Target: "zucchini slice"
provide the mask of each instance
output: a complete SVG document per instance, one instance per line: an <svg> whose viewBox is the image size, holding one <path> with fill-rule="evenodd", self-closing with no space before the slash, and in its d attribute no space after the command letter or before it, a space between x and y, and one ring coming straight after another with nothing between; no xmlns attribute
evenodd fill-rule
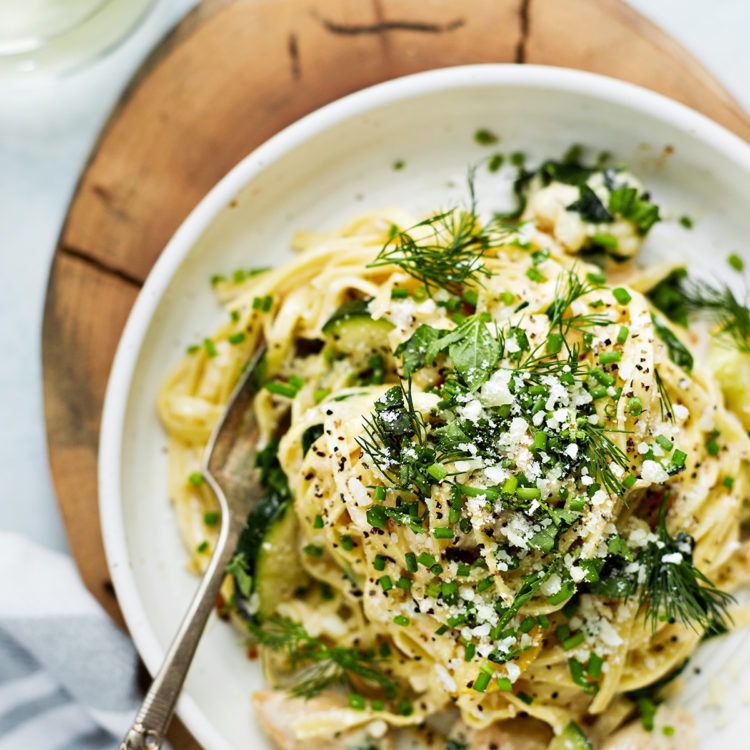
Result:
<svg viewBox="0 0 750 750"><path fill-rule="evenodd" d="M569 721L563 730L563 732L552 739L547 750L593 750L592 745L575 722Z"/></svg>
<svg viewBox="0 0 750 750"><path fill-rule="evenodd" d="M261 621L270 617L275 613L277 605L294 597L295 592L306 584L307 576L299 561L298 544L298 520L290 504L283 507L268 528L256 558L255 581L255 590L259 598L259 603L256 615Z"/></svg>
<svg viewBox="0 0 750 750"><path fill-rule="evenodd" d="M393 324L383 318L373 319L368 310L369 299L359 298L344 303L336 310L322 328L330 346L337 351L343 354L371 353L377 351L390 351L386 335L394 328Z"/></svg>

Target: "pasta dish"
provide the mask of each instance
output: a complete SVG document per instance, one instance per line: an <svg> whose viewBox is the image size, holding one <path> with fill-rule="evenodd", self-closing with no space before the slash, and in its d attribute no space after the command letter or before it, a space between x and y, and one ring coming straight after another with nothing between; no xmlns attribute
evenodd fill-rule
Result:
<svg viewBox="0 0 750 750"><path fill-rule="evenodd" d="M698 642L746 622L731 592L748 579L748 553L740 528L747 517L750 400L740 384L750 368L750 313L731 287L694 278L679 265L641 266L637 251L661 214L637 178L620 165L583 165L579 150L530 170L517 159L516 212L483 215L470 180L468 205L417 218L395 208L359 215L335 232L295 234L296 259L286 264L212 280L229 318L213 336L191 348L160 390L159 413L170 436L170 494L196 573L206 567L218 529L217 504L198 471L202 451L244 367L264 343L264 383L253 399L260 435L256 471L265 493L250 515L223 587L221 611L245 630L251 650L259 650L270 689L253 696L262 723L282 748L574 748L696 747L690 717L663 702Z"/></svg>

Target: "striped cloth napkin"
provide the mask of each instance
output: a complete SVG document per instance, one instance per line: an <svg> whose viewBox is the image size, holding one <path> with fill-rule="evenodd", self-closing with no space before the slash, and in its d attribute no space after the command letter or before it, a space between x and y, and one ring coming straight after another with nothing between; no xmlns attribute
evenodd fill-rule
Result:
<svg viewBox="0 0 750 750"><path fill-rule="evenodd" d="M70 558L35 545L18 535L0 532L0 750L114 750L135 716L141 698L137 684L137 655L128 637L118 629L84 587Z"/></svg>

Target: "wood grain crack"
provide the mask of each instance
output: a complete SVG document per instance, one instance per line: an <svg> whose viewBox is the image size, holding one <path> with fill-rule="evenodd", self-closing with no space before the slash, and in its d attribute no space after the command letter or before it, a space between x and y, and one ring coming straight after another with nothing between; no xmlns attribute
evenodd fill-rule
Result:
<svg viewBox="0 0 750 750"><path fill-rule="evenodd" d="M413 21L384 21L372 24L352 25L337 23L329 19L317 16L326 29L331 33L340 35L381 34L385 32L397 30L439 34L449 32L462 27L465 23L464 19L458 18L444 24Z"/></svg>
<svg viewBox="0 0 750 750"><path fill-rule="evenodd" d="M515 62L519 64L525 63L527 58L526 49L530 31L530 12L531 0L522 0L519 7L520 25L520 38L516 50Z"/></svg>
<svg viewBox="0 0 750 750"><path fill-rule="evenodd" d="M85 252L73 247L60 245L58 249L59 253L75 258L85 263L98 271L118 278L125 282L138 288L143 287L143 282L138 278L120 269L113 267L90 255Z"/></svg>

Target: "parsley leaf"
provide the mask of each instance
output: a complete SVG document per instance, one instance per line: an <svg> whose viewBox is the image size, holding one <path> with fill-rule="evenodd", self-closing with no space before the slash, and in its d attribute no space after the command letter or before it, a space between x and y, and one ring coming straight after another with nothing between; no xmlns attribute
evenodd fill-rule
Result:
<svg viewBox="0 0 750 750"><path fill-rule="evenodd" d="M427 325L421 324L410 338L398 346L395 352L395 356L402 356L403 364L403 374L407 377L431 362L435 356L428 360L428 356L433 349L433 345L439 340L443 332Z"/></svg>
<svg viewBox="0 0 750 750"><path fill-rule="evenodd" d="M489 330L483 316L473 316L468 322L461 338L450 345L449 355L458 373L469 387L472 392L476 391L490 376L500 356L500 345L496 339Z"/></svg>
<svg viewBox="0 0 750 750"><path fill-rule="evenodd" d="M656 222L660 219L658 206L649 201L645 194L639 197L637 188L632 187L621 187L611 191L608 204L609 211L613 214L618 214L635 225L641 235L646 234Z"/></svg>

